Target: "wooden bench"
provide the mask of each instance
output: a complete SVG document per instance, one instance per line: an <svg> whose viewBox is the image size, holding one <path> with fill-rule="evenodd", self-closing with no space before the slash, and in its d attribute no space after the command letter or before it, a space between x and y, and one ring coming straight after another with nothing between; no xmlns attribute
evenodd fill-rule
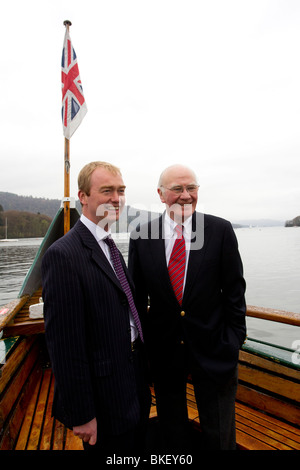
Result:
<svg viewBox="0 0 300 470"><path fill-rule="evenodd" d="M30 297L26 295L6 305L8 311L5 318L0 319L0 331L3 327L3 336L7 337L24 335L28 336L44 332L44 322L43 318L39 319L31 319L29 315L29 309L31 305L39 303L39 300L42 295L42 288L40 288Z"/></svg>
<svg viewBox="0 0 300 470"><path fill-rule="evenodd" d="M292 351L287 349L273 346L252 340L248 340L240 352L239 365L239 382L236 403L236 430L237 446L239 450L300 450L300 366L291 361ZM199 419L192 385L188 383L187 392L190 419L200 428Z"/></svg>
<svg viewBox="0 0 300 470"><path fill-rule="evenodd" d="M240 353L239 368L239 383L236 404L236 415L238 442L241 449L281 449L285 450L300 449L300 365L293 358L293 351L286 348L277 347L266 343L248 339Z"/></svg>
<svg viewBox="0 0 300 470"><path fill-rule="evenodd" d="M237 448L240 450L300 450L300 436L299 427L292 426L280 420L258 410L243 404L236 401L236 430ZM201 431L201 426L194 398L192 386L188 385L192 389L189 391L190 399L190 403L188 407L189 420L193 421L194 428Z"/></svg>
<svg viewBox="0 0 300 470"><path fill-rule="evenodd" d="M294 364L291 359L292 351L284 348L270 346L260 342L248 340L240 353L239 368L239 382L236 403L236 437L238 450L300 450L300 365ZM188 382L187 387L187 401L189 418L195 430L201 431L201 424L199 418L192 384ZM152 391L153 404L149 418L156 419L155 396L153 388Z"/></svg>

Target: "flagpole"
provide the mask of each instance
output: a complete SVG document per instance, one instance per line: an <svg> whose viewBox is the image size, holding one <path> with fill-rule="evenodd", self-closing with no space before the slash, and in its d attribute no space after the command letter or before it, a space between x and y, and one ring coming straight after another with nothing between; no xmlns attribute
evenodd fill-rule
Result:
<svg viewBox="0 0 300 470"><path fill-rule="evenodd" d="M64 196L63 200L64 214L64 234L70 230L70 211L71 207L70 188L70 139L73 134L81 122L87 112L87 108L83 93L76 54L71 42L69 32L69 28L72 24L69 20L65 20L63 24L66 28L63 51L61 76L62 78L62 106L63 130L65 138L64 153Z"/></svg>
<svg viewBox="0 0 300 470"><path fill-rule="evenodd" d="M64 234L66 234L70 229L70 160L69 155L70 143L69 139L65 138L64 164L65 162L64 170Z"/></svg>
<svg viewBox="0 0 300 470"><path fill-rule="evenodd" d="M64 235L70 230L70 140L65 137L64 154ZM69 27L73 24L69 20L65 20L63 24L69 32Z"/></svg>

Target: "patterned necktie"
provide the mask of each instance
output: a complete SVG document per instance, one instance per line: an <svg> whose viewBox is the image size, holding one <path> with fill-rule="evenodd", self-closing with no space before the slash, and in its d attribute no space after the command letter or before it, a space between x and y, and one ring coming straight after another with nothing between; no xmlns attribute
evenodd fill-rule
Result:
<svg viewBox="0 0 300 470"><path fill-rule="evenodd" d="M138 313L135 306L131 290L124 271L123 267L121 263L119 251L112 238L108 237L103 240L108 246L110 250L112 262L117 276L120 282L121 286L123 290L126 295L133 317L136 326L139 333L140 339L144 342L142 330L140 321Z"/></svg>
<svg viewBox="0 0 300 470"><path fill-rule="evenodd" d="M185 249L185 242L182 231L183 231L183 227L179 225L176 226L177 237L175 241L169 262L168 267L169 274L171 283L176 297L180 305L182 304L183 290L183 284L185 269L185 258L186 254Z"/></svg>

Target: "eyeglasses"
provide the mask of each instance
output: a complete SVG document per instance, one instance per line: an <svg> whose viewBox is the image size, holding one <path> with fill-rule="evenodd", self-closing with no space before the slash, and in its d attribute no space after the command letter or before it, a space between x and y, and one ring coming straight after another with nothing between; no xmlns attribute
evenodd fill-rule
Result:
<svg viewBox="0 0 300 470"><path fill-rule="evenodd" d="M165 187L161 185L161 187L162 187L171 191L178 195L183 193L184 189L190 194L196 193L198 191L199 187L199 185L192 184L184 187L182 186L174 186L170 188Z"/></svg>

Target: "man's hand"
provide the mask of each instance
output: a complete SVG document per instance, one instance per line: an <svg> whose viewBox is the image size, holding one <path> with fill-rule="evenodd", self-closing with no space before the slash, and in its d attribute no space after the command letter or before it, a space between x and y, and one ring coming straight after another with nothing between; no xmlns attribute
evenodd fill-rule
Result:
<svg viewBox="0 0 300 470"><path fill-rule="evenodd" d="M97 421L95 417L94 419L87 423L83 425L73 427L73 431L74 435L79 437L80 438L85 442L87 442L91 445L95 445L97 441Z"/></svg>

